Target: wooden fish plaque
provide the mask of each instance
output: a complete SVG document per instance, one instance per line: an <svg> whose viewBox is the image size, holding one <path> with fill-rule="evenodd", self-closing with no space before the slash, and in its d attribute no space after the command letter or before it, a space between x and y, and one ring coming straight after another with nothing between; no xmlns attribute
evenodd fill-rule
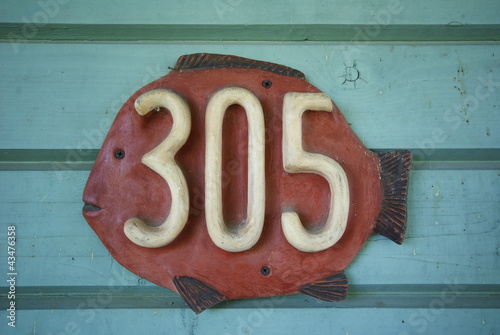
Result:
<svg viewBox="0 0 500 335"><path fill-rule="evenodd" d="M285 66L226 55L194 54L180 57L172 72L138 90L121 108L102 146L84 191L83 215L114 258L122 265L140 277L179 293L190 308L199 313L220 302L235 299L302 293L327 301L341 301L346 295L348 283L344 272L370 235L376 232L401 245L406 229L406 203L411 154L404 150L377 154L369 151L355 135L338 109L328 96L306 81L303 73Z"/></svg>

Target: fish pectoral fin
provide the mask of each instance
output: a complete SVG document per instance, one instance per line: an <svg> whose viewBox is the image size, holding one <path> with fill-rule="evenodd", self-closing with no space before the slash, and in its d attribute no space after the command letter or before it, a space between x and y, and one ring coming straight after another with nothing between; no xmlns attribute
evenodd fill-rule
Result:
<svg viewBox="0 0 500 335"><path fill-rule="evenodd" d="M198 279L187 276L177 276L172 280L179 293L189 307L197 314L199 314L205 310L221 302L229 300L230 299L223 295L213 288Z"/></svg>
<svg viewBox="0 0 500 335"><path fill-rule="evenodd" d="M348 282L347 278L343 272L341 272L336 274L315 282L304 285L300 288L300 292L311 296L321 300L332 302L341 301L346 297L348 286Z"/></svg>
<svg viewBox="0 0 500 335"><path fill-rule="evenodd" d="M408 185L411 161L411 152L407 150L401 150L397 151L391 151L379 154L381 173L381 178L383 186L383 198L379 215L376 222L375 232L388 238L398 244L402 244L406 230L407 222L406 223L407 215L406 206Z"/></svg>

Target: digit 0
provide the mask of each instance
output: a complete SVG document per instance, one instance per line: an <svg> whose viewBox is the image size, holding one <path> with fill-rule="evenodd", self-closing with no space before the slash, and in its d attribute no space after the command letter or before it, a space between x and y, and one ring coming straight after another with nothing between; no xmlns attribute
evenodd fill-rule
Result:
<svg viewBox="0 0 500 335"><path fill-rule="evenodd" d="M265 208L265 144L263 140L265 135L265 130L262 106L257 98L248 90L236 87L230 87L218 91L211 99L208 104L206 114L206 122L205 203L207 229L212 240L218 247L231 252L237 252L250 249L259 239L263 228ZM228 107L234 104L241 105L245 109L248 122L248 158L247 219L244 225L236 231L230 231L224 223L222 205L221 171L222 165L222 133L223 119Z"/></svg>

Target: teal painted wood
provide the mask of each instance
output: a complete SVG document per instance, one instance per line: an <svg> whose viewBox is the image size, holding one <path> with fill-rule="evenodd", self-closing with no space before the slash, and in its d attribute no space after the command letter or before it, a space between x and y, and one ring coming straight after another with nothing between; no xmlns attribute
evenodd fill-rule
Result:
<svg viewBox="0 0 500 335"><path fill-rule="evenodd" d="M408 205L408 231L404 244L399 246L378 235L372 236L355 260L345 271L352 285L405 284L442 284L455 281L467 284L500 284L499 270L500 266L499 248L500 232L500 173L496 170L479 170L475 171L459 170L418 170L412 172ZM0 173L0 184L4 190L1 196L2 228L13 223L18 227L18 257L21 274L18 279L20 286L86 286L119 285L136 286L151 285L120 267L107 252L81 215L81 196L88 172L28 171L24 172L4 171ZM0 258L0 262L7 261L4 253Z"/></svg>
<svg viewBox="0 0 500 335"><path fill-rule="evenodd" d="M273 24L238 24L233 25L221 24L201 25L193 24L189 25L183 24L177 25L165 24L161 25L143 24L138 25L118 24L47 24L36 28L36 34L26 34L26 23L0 23L0 40L15 44L36 41L94 42L99 41L113 42L162 41L243 41L330 42L388 41L409 42L437 42L468 41L473 42L500 41L500 25L467 25L461 24L455 25L381 25L374 22L374 24L363 25L353 29L352 25L326 24L322 25L310 24L279 25Z"/></svg>
<svg viewBox="0 0 500 335"><path fill-rule="evenodd" d="M0 334L133 334L138 332L157 334L493 334L500 333L498 300L500 280L500 168L499 95L500 83L499 42L500 6L498 0L458 1L454 0L401 2L395 0L351 1L323 0L275 2L228 0L197 2L151 1L147 3L125 0L117 7L113 2L53 0L1 1L0 6L0 105L0 248L4 243L5 226L15 223L18 228L19 300L18 321L15 333L5 324L6 283L0 281ZM123 102L140 86L167 73L179 55L196 52L226 53L285 64L303 71L311 82L331 96L365 144L376 151L399 147L412 149L416 159L411 179L409 202L409 227L406 242L400 247L374 234L346 272L352 285L349 297L335 308L302 295L235 302L195 316L174 293L156 286L125 270L113 260L81 216L81 194L87 175L107 128ZM346 80L346 68L355 66L361 74L355 85ZM450 296L442 295L447 284L458 289ZM0 253L0 264L6 264L6 253ZM45 43L62 39L71 43ZM92 39L113 43L89 43ZM216 42L234 40L255 42Z"/></svg>
<svg viewBox="0 0 500 335"><path fill-rule="evenodd" d="M211 24L215 23L232 24L331 24L364 24L377 21L386 22L385 13L391 10L390 23L395 24L486 24L500 23L500 8L497 0L459 1L453 0L423 1L373 0L368 3L362 0L343 1L339 0L320 0L304 1L296 0L271 2L262 0L251 2L236 0L194 1L184 2L155 0L144 2L138 2L131 0L121 1L119 5L113 2L93 0L87 2L64 0L56 0L61 5L45 6L41 4L56 2L48 0L24 0L22 7L16 0L4 0L0 5L0 22L22 22L22 18L32 19L34 14L41 11L46 13L51 23L124 24Z"/></svg>
<svg viewBox="0 0 500 335"><path fill-rule="evenodd" d="M111 310L102 309L74 310L19 311L19 322L16 332L9 331L4 323L0 323L0 330L4 334L45 334L49 335L70 334L94 334L98 335L121 334L137 334L138 330L145 334L241 335L245 334L274 335L330 334L334 335L395 334L403 335L414 334L455 334L459 335L482 334L496 334L500 326L497 310L466 309L462 310L432 309L428 308L416 309L273 309L262 303L253 309L209 310L198 316L188 310L151 309Z"/></svg>
<svg viewBox="0 0 500 335"><path fill-rule="evenodd" d="M65 149L0 149L0 171L89 171L92 167L99 151L98 149L85 150ZM424 151L418 148L412 150L415 159L412 164L412 170L500 170L500 149L436 149L431 152L428 150ZM374 152L381 153L388 151L388 149L375 149Z"/></svg>
<svg viewBox="0 0 500 335"><path fill-rule="evenodd" d="M460 284L453 281L446 284L435 285L431 284L415 285L396 284L392 285L351 285L346 299L340 302L331 303L315 299L303 294L297 294L280 297L253 299L233 300L211 307L215 309L250 309L262 304L276 309L291 308L399 308L426 308L435 300L446 299L446 308L477 309L500 309L500 285L476 284ZM172 309L187 308L186 303L178 294L157 286L86 286L58 287L50 286L20 287L16 294L16 305L23 310L60 309L87 309L92 306L83 305L99 299L101 308L111 309L150 308ZM0 308L5 309L9 308L7 299L0 301ZM449 293L453 298L447 297ZM114 283L119 284L119 280Z"/></svg>
<svg viewBox="0 0 500 335"><path fill-rule="evenodd" d="M499 123L500 88L499 45L431 45L415 47L410 45L347 45L265 44L257 47L253 44L234 44L202 45L182 43L178 44L120 44L116 45L98 44L24 44L16 55L9 44L0 44L0 58L4 60L0 67L2 97L0 107L3 111L12 110L17 112L1 114L0 141L2 148L21 149L26 148L49 149L97 149L115 115L125 100L141 86L167 73L179 55L201 51L232 54L282 63L302 71L310 81L332 97L365 145L374 149L401 147L422 149L417 157L434 153L434 149L500 148L500 133L495 125ZM354 84L345 80L346 68L354 65L359 70L361 79Z"/></svg>

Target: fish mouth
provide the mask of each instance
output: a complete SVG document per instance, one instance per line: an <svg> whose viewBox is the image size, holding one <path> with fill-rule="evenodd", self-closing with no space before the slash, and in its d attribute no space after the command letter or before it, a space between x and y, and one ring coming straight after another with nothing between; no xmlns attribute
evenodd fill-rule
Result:
<svg viewBox="0 0 500 335"><path fill-rule="evenodd" d="M85 212L95 212L101 210L101 208L94 204L85 202L82 211Z"/></svg>

